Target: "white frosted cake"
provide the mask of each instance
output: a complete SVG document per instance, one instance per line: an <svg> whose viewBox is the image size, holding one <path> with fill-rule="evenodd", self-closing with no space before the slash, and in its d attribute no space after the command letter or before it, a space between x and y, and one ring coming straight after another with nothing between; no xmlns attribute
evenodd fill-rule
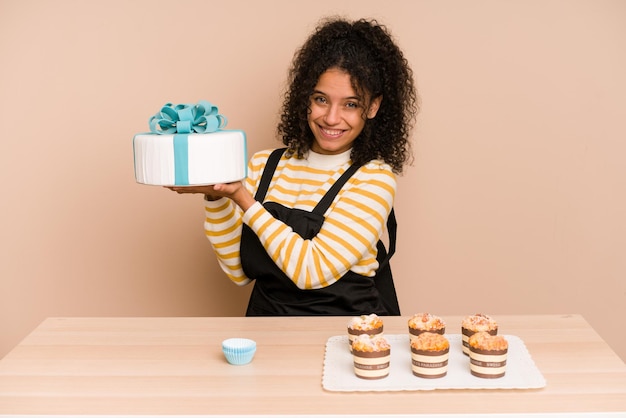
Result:
<svg viewBox="0 0 626 418"><path fill-rule="evenodd" d="M139 183L151 185L172 186L201 185L234 182L244 179L247 174L247 153L245 132L238 130L222 130L226 119L217 113L217 107L204 100L194 105L181 104L177 105L166 104L160 112L150 118L150 132L134 135L133 142L135 179Z"/></svg>

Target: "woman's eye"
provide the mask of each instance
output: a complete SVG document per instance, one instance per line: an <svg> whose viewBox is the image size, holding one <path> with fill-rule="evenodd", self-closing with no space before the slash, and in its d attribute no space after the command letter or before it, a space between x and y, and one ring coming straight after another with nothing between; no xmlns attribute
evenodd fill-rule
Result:
<svg viewBox="0 0 626 418"><path fill-rule="evenodd" d="M358 103L352 102L348 102L347 104L346 102L346 107L352 109L359 108Z"/></svg>
<svg viewBox="0 0 626 418"><path fill-rule="evenodd" d="M318 103L319 104L324 104L326 103L326 99L324 97L318 96L313 98L314 102Z"/></svg>

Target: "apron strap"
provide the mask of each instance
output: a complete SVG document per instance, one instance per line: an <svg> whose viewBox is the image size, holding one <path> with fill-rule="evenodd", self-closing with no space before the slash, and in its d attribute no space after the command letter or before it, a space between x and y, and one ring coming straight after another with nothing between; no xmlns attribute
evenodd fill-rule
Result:
<svg viewBox="0 0 626 418"><path fill-rule="evenodd" d="M259 186L255 195L255 199L262 203L264 200L276 168L286 148L278 148L273 151L269 156L263 171Z"/></svg>
<svg viewBox="0 0 626 418"><path fill-rule="evenodd" d="M353 164L339 177L332 186L311 212L323 215L330 206L332 202L343 186L347 181L361 166Z"/></svg>

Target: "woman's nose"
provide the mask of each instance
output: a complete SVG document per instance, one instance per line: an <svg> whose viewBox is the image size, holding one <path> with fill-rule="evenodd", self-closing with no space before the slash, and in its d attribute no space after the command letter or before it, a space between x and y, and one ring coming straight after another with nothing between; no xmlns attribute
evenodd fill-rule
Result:
<svg viewBox="0 0 626 418"><path fill-rule="evenodd" d="M334 125L339 123L341 119L339 106L335 105L330 105L332 106L328 106L326 112L324 116L324 121L329 125Z"/></svg>

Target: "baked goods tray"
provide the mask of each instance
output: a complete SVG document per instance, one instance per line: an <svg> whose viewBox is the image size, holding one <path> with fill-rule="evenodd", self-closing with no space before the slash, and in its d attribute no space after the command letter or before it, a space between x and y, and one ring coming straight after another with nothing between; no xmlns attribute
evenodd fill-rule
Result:
<svg viewBox="0 0 626 418"><path fill-rule="evenodd" d="M470 372L469 357L462 352L462 334L445 334L450 343L447 375L441 378L429 379L413 376L411 368L411 355L408 335L385 335L391 345L390 375L382 379L372 380L357 378L355 374L347 336L334 336L329 338L326 344L322 381L324 390L343 392L368 391L410 391L444 389L536 389L545 387L546 381L532 359L524 343L518 336L504 335L509 343L506 372L503 377L491 379L475 377Z"/></svg>

